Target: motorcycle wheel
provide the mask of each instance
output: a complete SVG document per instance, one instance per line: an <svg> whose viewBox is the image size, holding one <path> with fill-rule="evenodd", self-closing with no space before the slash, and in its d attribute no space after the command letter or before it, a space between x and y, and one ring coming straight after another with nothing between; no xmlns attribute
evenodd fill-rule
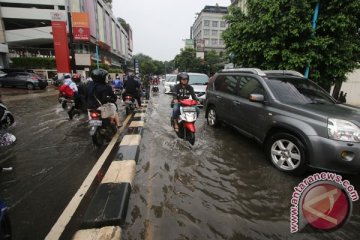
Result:
<svg viewBox="0 0 360 240"><path fill-rule="evenodd" d="M3 121L1 125L2 125L2 127L6 129L7 128L11 126L14 122L14 117L11 115L7 115Z"/></svg>
<svg viewBox="0 0 360 240"><path fill-rule="evenodd" d="M195 133L192 132L188 130L186 130L186 138L192 146L193 144L194 146L195 140Z"/></svg>
<svg viewBox="0 0 360 240"><path fill-rule="evenodd" d="M63 101L61 104L62 108L66 110L67 109L67 105L66 101Z"/></svg>
<svg viewBox="0 0 360 240"><path fill-rule="evenodd" d="M125 111L126 109L126 115L129 115L130 114L130 110L129 107L126 107Z"/></svg>
<svg viewBox="0 0 360 240"><path fill-rule="evenodd" d="M103 136L100 132L100 128L98 128L95 132L93 136L92 135L92 140L95 146L96 145L97 147L101 147L104 143L105 140Z"/></svg>

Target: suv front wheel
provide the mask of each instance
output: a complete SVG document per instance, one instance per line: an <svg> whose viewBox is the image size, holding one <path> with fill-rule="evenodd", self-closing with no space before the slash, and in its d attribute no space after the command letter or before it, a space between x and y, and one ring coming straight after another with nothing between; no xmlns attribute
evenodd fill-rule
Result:
<svg viewBox="0 0 360 240"><path fill-rule="evenodd" d="M273 165L278 169L284 172L296 175L300 175L305 173L307 166L306 153L305 148L302 142L298 138L291 134L287 133L276 133L269 138L266 144L266 148L265 149L267 157L268 157Z"/></svg>
<svg viewBox="0 0 360 240"><path fill-rule="evenodd" d="M212 127L216 127L220 125L220 122L219 122L215 107L211 106L210 108L209 106L207 117L207 123Z"/></svg>

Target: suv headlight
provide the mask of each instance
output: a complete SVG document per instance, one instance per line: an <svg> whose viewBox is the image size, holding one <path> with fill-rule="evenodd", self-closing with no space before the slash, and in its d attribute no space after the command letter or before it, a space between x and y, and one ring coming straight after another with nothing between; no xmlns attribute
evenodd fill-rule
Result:
<svg viewBox="0 0 360 240"><path fill-rule="evenodd" d="M339 119L329 118L328 121L328 126L327 124L329 138L332 139L341 141L356 142L360 142L360 128L351 122L349 121Z"/></svg>

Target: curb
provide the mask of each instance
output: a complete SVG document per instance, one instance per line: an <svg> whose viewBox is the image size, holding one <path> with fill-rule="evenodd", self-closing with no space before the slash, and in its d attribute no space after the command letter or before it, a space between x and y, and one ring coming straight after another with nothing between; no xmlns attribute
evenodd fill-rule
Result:
<svg viewBox="0 0 360 240"><path fill-rule="evenodd" d="M121 239L121 228L125 223L130 195L131 193L133 180L135 176L140 149L140 145L143 129L147 105L147 101L142 104L142 109L137 110L133 116L129 125L127 131L119 145L119 148L107 171L90 202L85 213L79 230L74 235L72 239L77 240L91 239L94 240L117 240Z"/></svg>

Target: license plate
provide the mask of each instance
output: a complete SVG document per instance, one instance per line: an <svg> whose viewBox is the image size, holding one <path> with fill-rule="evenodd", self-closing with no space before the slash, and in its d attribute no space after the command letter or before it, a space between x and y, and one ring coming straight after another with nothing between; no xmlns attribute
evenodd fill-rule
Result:
<svg viewBox="0 0 360 240"><path fill-rule="evenodd" d="M196 110L196 108L194 107L184 107L183 110L183 112L195 112Z"/></svg>
<svg viewBox="0 0 360 240"><path fill-rule="evenodd" d="M102 125L102 121L100 120L90 120L89 123L91 126L101 126Z"/></svg>

